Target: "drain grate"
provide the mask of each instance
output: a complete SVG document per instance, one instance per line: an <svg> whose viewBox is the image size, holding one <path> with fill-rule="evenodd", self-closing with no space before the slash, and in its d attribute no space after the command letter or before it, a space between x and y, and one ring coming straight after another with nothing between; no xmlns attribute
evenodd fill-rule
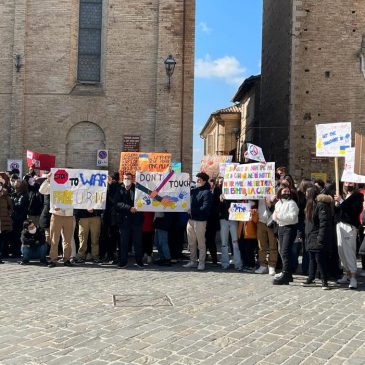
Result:
<svg viewBox="0 0 365 365"><path fill-rule="evenodd" d="M171 299L168 295L158 294L113 294L112 297L114 307L166 307L173 306L173 303Z"/></svg>

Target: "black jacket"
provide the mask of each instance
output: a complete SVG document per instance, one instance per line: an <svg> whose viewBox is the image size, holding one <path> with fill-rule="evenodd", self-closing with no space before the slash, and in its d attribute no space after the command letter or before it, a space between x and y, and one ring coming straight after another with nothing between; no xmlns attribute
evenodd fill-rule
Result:
<svg viewBox="0 0 365 365"><path fill-rule="evenodd" d="M40 227L45 229L50 227L50 223L51 213L49 212L50 208L50 195L44 195L43 198L43 208L40 217L39 223Z"/></svg>
<svg viewBox="0 0 365 365"><path fill-rule="evenodd" d="M349 224L357 228L360 226L360 221L359 217L363 209L363 205L364 197L360 192L355 191L336 208L336 221L344 223Z"/></svg>
<svg viewBox="0 0 365 365"><path fill-rule="evenodd" d="M163 216L161 217L155 217L154 221L154 225L155 229L157 229L165 231L169 231L172 226L174 217L173 213L163 213Z"/></svg>
<svg viewBox="0 0 365 365"><path fill-rule="evenodd" d="M35 234L31 234L27 229L23 229L22 233L21 234L21 241L23 245L26 245L32 247L36 247L42 245L46 243L45 239L45 235L43 229L37 227L37 230Z"/></svg>
<svg viewBox="0 0 365 365"><path fill-rule="evenodd" d="M13 195L12 199L13 203L13 208L12 217L14 225L18 226L22 226L23 223L25 219L26 220L28 212L29 202L28 194L24 193L19 194Z"/></svg>
<svg viewBox="0 0 365 365"><path fill-rule="evenodd" d="M191 194L191 219L198 221L207 221L209 216L210 211L213 197L212 193L210 191L210 186L207 182L204 186L192 189Z"/></svg>
<svg viewBox="0 0 365 365"><path fill-rule="evenodd" d="M97 217L102 215L103 210L93 210L93 212L90 212L86 209L75 209L74 211L75 217L79 219L82 218L86 218Z"/></svg>
<svg viewBox="0 0 365 365"><path fill-rule="evenodd" d="M39 186L35 185L29 187L29 207L28 211L29 215L36 216L40 216L42 212L43 208L44 200L43 195L39 193Z"/></svg>
<svg viewBox="0 0 365 365"><path fill-rule="evenodd" d="M135 225L139 225L143 223L143 212L130 213L130 209L134 206L135 190L135 186L133 183L131 187L128 191L125 187L121 186L117 192L114 197L114 208L117 214L117 222L119 225L130 224Z"/></svg>
<svg viewBox="0 0 365 365"><path fill-rule="evenodd" d="M331 206L333 201L332 197L328 195L321 194L317 196L316 203L314 204L312 218L311 220L306 219L305 224L305 230L306 238L305 242L307 250L317 252L324 250L329 250L331 243L333 227L333 223L332 210Z"/></svg>
<svg viewBox="0 0 365 365"><path fill-rule="evenodd" d="M120 191L121 185L117 182L112 182L112 183L108 185L107 194L106 207L103 216L103 220L105 225L108 226L108 225L115 226L118 222L118 214L116 211L114 203L116 198L116 194L119 194L119 189Z"/></svg>

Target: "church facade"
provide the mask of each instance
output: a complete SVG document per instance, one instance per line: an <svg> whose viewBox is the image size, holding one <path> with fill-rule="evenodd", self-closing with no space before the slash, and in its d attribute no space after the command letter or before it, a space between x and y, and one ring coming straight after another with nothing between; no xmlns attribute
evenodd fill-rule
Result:
<svg viewBox="0 0 365 365"><path fill-rule="evenodd" d="M182 162L183 170L190 173L192 161L195 0L189 0L24 0L0 2L0 43L3 49L0 58L0 136L2 143L0 154L0 169L5 169L7 159L25 159L27 149L56 155L57 166L76 168L96 168L96 150L103 149L109 150L109 170L117 170L125 136L138 136L140 152L171 152L173 160ZM168 77L166 70L166 59L176 62L173 74Z"/></svg>

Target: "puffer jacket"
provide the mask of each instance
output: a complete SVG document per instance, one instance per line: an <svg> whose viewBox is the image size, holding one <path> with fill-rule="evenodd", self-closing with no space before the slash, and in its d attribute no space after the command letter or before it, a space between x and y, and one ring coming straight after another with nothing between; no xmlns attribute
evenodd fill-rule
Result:
<svg viewBox="0 0 365 365"><path fill-rule="evenodd" d="M305 230L306 238L305 242L307 250L317 252L324 250L329 250L331 244L331 240L333 228L333 224L332 209L333 199L330 195L321 194L317 196L317 198L313 210L312 219L305 219Z"/></svg>

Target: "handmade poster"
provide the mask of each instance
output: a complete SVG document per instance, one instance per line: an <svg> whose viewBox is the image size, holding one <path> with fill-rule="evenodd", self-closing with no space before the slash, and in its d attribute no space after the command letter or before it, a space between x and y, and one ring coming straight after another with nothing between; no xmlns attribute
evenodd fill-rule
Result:
<svg viewBox="0 0 365 365"><path fill-rule="evenodd" d="M275 194L275 162L270 162L265 164L259 163L238 165L235 168L231 167L226 168L224 178L222 191L224 198L228 200L251 199L255 200L264 198Z"/></svg>
<svg viewBox="0 0 365 365"><path fill-rule="evenodd" d="M251 210L251 203L231 203L230 207L229 216L229 220L234 221L250 221L251 215L250 208Z"/></svg>
<svg viewBox="0 0 365 365"><path fill-rule="evenodd" d="M58 168L51 168L52 175L50 181L50 201L51 207L63 209L105 209L107 190L108 171L102 170L87 170Z"/></svg>
<svg viewBox="0 0 365 365"><path fill-rule="evenodd" d="M134 205L138 211L161 212L187 212L190 208L190 177L188 173L176 173L172 171L165 173L149 172L137 172L136 177L136 188Z"/></svg>
<svg viewBox="0 0 365 365"><path fill-rule="evenodd" d="M261 147L259 147L253 144L247 143L247 150L244 155L246 158L252 160L264 163L266 162Z"/></svg>
<svg viewBox="0 0 365 365"><path fill-rule="evenodd" d="M210 155L204 155L202 161L201 160L200 172L204 172L209 175L210 178L217 178L220 172L220 163L228 163L232 162L233 156Z"/></svg>
<svg viewBox="0 0 365 365"><path fill-rule="evenodd" d="M365 176L356 174L354 171L355 155L355 148L349 148L346 150L345 159L345 164L344 169L341 180L342 182L346 182L361 183L361 184L365 183Z"/></svg>
<svg viewBox="0 0 365 365"><path fill-rule="evenodd" d="M137 171L162 172L169 172L171 165L171 153L139 153L138 164Z"/></svg>
<svg viewBox="0 0 365 365"><path fill-rule="evenodd" d="M121 176L129 171L134 177L137 171L166 172L170 170L171 162L171 153L152 153L130 152L121 152L121 156L120 163L119 172Z"/></svg>
<svg viewBox="0 0 365 365"><path fill-rule="evenodd" d="M55 167L56 157L53 155L35 152L33 151L27 150L27 163L28 167L34 166L35 169L40 170L44 170L49 171L52 169L51 168Z"/></svg>
<svg viewBox="0 0 365 365"><path fill-rule="evenodd" d="M181 173L182 171L182 163L180 162L171 162L171 168L174 172Z"/></svg>
<svg viewBox="0 0 365 365"><path fill-rule="evenodd" d="M320 124L316 125L316 155L324 157L344 157L346 149L351 147L351 122L343 122L345 123L340 123Z"/></svg>
<svg viewBox="0 0 365 365"><path fill-rule="evenodd" d="M234 163L230 162L232 163L220 163L219 166L219 177L224 177L225 171L227 167L232 166L234 170L235 166L239 165L239 163Z"/></svg>

